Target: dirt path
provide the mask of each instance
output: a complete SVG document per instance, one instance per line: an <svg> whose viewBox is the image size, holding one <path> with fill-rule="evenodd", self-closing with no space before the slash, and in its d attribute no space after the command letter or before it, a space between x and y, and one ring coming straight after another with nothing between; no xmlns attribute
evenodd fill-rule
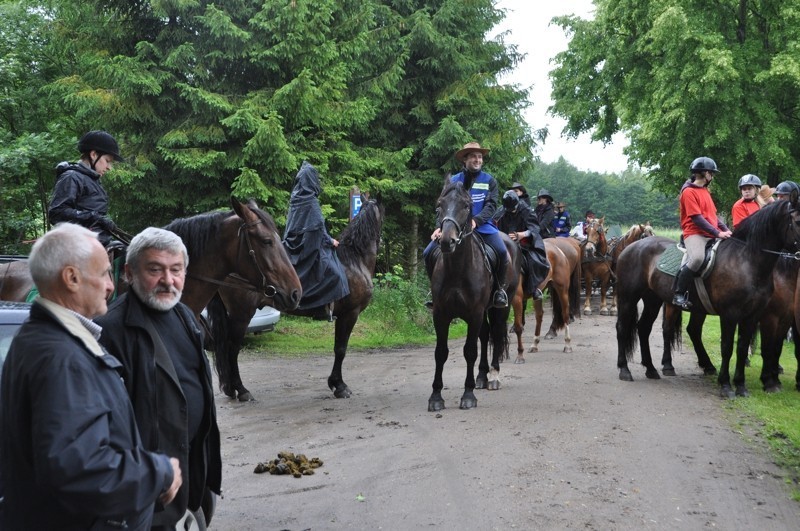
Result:
<svg viewBox="0 0 800 531"><path fill-rule="evenodd" d="M440 414L426 412L434 369L433 348L349 354L344 364L345 378L355 395L347 400L335 400L325 386L333 358L242 360L242 376L258 401L242 404L217 395L223 443L223 498L211 528L228 530L421 529L745 529L796 530L800 525L800 504L792 501L782 473L761 450L745 440L725 417L715 382L703 377L689 348L675 357L677 376L649 382L640 364L631 365L635 382L620 382L616 368L615 317L591 316L571 325L574 353L562 354L563 338L543 342L540 354L528 354L524 366L506 362L501 366L502 390L477 392L478 408L467 412L457 409L466 371L460 342L453 341L444 377L446 409ZM253 473L256 464L273 458L281 449L321 458L325 463L313 476L293 477ZM660 337L652 338L654 353L661 349ZM532 324L525 334L527 346L532 338Z"/></svg>

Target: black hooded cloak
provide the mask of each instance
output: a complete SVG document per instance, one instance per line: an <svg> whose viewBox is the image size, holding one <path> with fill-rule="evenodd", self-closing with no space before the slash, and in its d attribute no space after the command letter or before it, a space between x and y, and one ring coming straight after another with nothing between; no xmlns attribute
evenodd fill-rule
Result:
<svg viewBox="0 0 800 531"><path fill-rule="evenodd" d="M344 268L336 255L333 240L327 232L318 199L321 189L319 175L316 169L305 160L296 176L291 195L283 243L302 285L303 293L298 309L306 310L318 307L345 297L350 293Z"/></svg>

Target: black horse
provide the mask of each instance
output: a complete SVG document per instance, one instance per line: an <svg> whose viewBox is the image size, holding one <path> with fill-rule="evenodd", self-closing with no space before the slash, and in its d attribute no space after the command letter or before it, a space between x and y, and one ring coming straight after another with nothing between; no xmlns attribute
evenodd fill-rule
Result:
<svg viewBox="0 0 800 531"><path fill-rule="evenodd" d="M796 249L799 223L798 200L796 194L791 201L775 202L745 219L728 239L722 240L718 248L715 268L703 282L712 306L720 318L722 366L718 376L722 397L747 396L744 370L748 348L759 320L773 292L772 274L781 249ZM617 337L619 378L631 382L632 377L627 365L632 356L638 334L646 376L655 380L660 377L652 362L649 344L649 335L660 308L664 306L663 325L664 349L662 359L664 375L675 375L671 351L680 341L681 327L681 309L671 304L673 277L658 270L657 263L663 251L677 242L661 237L651 237L633 243L621 253L617 266L618 300ZM715 374L716 370L702 343L702 327L707 313L696 291L693 287L689 294L692 305L687 330L697 355L699 364L706 374ZM731 386L729 368L732 355L734 334L738 326L739 330L734 378L735 394ZM637 304L641 300L644 305L642 316L638 316Z"/></svg>
<svg viewBox="0 0 800 531"><path fill-rule="evenodd" d="M499 370L499 358L508 355L508 337L506 324L510 308L497 309L491 306L493 287L492 275L479 237L472 231L471 196L460 182L452 184L448 178L437 203L441 236L439 241L441 252L432 268L431 277L431 288L433 304L433 320L437 338L435 352L436 369L432 386L433 390L428 402L428 411L438 411L446 407L441 392L443 385L442 372L449 353L447 343L450 324L454 318L462 318L469 328L463 351L467 366L465 389L460 401L460 409L469 409L478 406L473 390L477 388L500 389ZM501 233L511 258L507 267L508 292L513 295L516 291L520 268L519 254L517 244ZM481 357L477 382L474 376L474 366L477 359L477 340L481 339ZM491 370L488 361L487 348L490 334L493 342Z"/></svg>
<svg viewBox="0 0 800 531"><path fill-rule="evenodd" d="M351 334L360 314L370 303L373 291L372 279L374 272L384 216L383 208L374 200L363 204L361 211L344 230L339 238L339 245L336 249L337 256L345 269L349 287L349 295L334 302L333 312L335 316L334 363L327 383L337 398L349 398L352 392L342 378L342 367ZM222 391L231 398L236 397L241 401L253 400L252 394L244 387L238 368L238 355L243 343L248 323L257 309L266 305L277 306L271 298L231 286L223 286L207 307L207 313L211 326L216 367ZM310 316L313 312L278 308L293 315ZM229 278L227 282L236 283L236 279ZM239 282L242 286L247 287L247 283Z"/></svg>

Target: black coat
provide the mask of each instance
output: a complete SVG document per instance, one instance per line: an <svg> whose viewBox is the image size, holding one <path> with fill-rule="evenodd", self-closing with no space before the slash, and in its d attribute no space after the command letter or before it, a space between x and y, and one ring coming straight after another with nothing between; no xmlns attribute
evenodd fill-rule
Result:
<svg viewBox="0 0 800 531"><path fill-rule="evenodd" d="M113 236L96 225L100 218L107 216L109 201L108 196L100 182L100 175L82 163L73 164L61 163L57 169L56 182L50 202L48 212L48 217L51 224L66 222L78 224L99 233L100 242L107 246Z"/></svg>
<svg viewBox="0 0 800 531"><path fill-rule="evenodd" d="M0 483L5 497L0 528L8 530L61 529L120 529L120 522L126 522L129 530L149 528L155 500L173 481L173 472L167 456L146 451L139 436L132 407L120 377L120 363L113 356L104 355L87 331L76 319L63 321L37 301L32 307L29 319L20 329L10 348L3 370L0 388L0 456Z"/></svg>
<svg viewBox="0 0 800 531"><path fill-rule="evenodd" d="M146 447L179 459L184 482L175 500L164 509L157 504L154 524L174 523L183 516L187 507L193 511L199 508L207 488L216 494L220 493L221 475L220 437L216 419L211 372L202 344L202 333L191 311L182 302L173 307L185 324L184 330L176 330L174 334L183 334L187 341L191 341L205 369L202 380L206 411L190 453L189 448L186 399L183 393L170 356L148 330L146 307L130 290L111 305L107 314L96 321L104 328L100 342L122 362L125 385L131 398L142 438Z"/></svg>
<svg viewBox="0 0 800 531"><path fill-rule="evenodd" d="M539 224L542 238L549 238L555 236L552 226L552 222L555 216L553 205L549 202L544 204L539 204L535 207L534 212L536 218Z"/></svg>
<svg viewBox="0 0 800 531"><path fill-rule="evenodd" d="M540 228L537 221L531 210L520 201L519 207L514 212L504 210L502 215L497 221L498 228L505 233L529 231L531 235L519 241L520 248L524 259L524 269L527 274L524 285L526 293L531 294L545 278L549 272L550 266L547 258L545 246L540 234Z"/></svg>
<svg viewBox="0 0 800 531"><path fill-rule="evenodd" d="M283 243L302 285L303 293L298 309L303 310L312 309L343 298L349 294L349 286L344 268L337 257L332 238L327 232L318 199L321 189L318 172L312 165L304 161L296 176L291 196Z"/></svg>

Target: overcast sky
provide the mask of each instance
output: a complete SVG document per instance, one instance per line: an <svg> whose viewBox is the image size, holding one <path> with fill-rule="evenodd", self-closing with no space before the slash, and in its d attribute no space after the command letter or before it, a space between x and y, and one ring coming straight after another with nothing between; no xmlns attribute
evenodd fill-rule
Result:
<svg viewBox="0 0 800 531"><path fill-rule="evenodd" d="M592 18L594 6L591 0L565 0L549 1L517 0L499 0L496 7L507 10L506 18L497 30L510 30L506 43L517 45L520 52L527 55L511 76L500 80L517 84L524 88L532 87L531 94L532 107L528 109L525 116L532 129L549 128L549 137L537 153L544 162L555 162L561 155L578 169L602 172L620 172L627 168L627 160L621 149L628 144L625 137L620 135L614 138L614 142L604 148L602 143L591 143L587 134L576 140L562 138L561 133L566 121L547 114L547 110L553 103L550 97L551 89L548 73L554 67L549 62L557 53L566 49L567 39L560 27L548 24L553 17L568 14L574 14L587 19Z"/></svg>

